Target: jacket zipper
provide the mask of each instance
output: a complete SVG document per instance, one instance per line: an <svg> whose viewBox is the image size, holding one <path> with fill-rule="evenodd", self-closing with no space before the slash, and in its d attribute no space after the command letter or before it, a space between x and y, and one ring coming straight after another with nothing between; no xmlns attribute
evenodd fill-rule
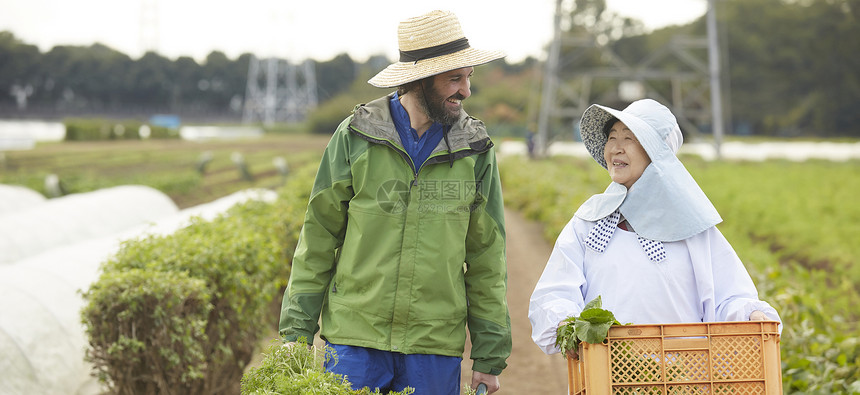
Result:
<svg viewBox="0 0 860 395"><path fill-rule="evenodd" d="M370 142L387 146L397 152L411 169L413 174L413 179L410 183L410 194L412 189L417 183L419 168L417 169L412 159L404 149L387 140L374 138L359 131L351 126L348 129Z"/></svg>

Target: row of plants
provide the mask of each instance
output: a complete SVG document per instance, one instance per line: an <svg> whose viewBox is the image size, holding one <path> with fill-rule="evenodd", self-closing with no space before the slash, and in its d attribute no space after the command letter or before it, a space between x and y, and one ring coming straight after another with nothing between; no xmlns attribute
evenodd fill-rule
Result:
<svg viewBox="0 0 860 395"><path fill-rule="evenodd" d="M856 307L860 299L860 269L852 263L860 254L860 225L860 206L851 203L860 189L860 179L857 175L858 163L814 161L802 162L777 161L761 162L707 162L695 157L685 157L684 163L725 220L718 227L733 246L750 271L762 299L769 301L779 311L784 324L781 342L784 392L793 394L832 393L860 393L860 332ZM609 183L607 172L591 160L563 157L532 161L517 157L505 157L499 165L507 205L544 224L546 239L552 242L580 204L593 194L602 192Z"/></svg>
<svg viewBox="0 0 860 395"><path fill-rule="evenodd" d="M126 119L122 120L116 120L101 118L68 118L63 121L66 130L65 141L110 140L136 140L152 138L157 139L174 139L180 137L178 130L155 125L150 125L137 120Z"/></svg>
<svg viewBox="0 0 860 395"><path fill-rule="evenodd" d="M291 168L297 168L316 161L327 140L326 136L294 135L265 135L261 139L198 142L181 140L109 141L44 143L32 150L4 152L0 158L0 184L21 185L50 197L54 196L46 185L46 178L52 174L57 175L65 194L85 192L119 185L136 184L149 186L164 192L182 208L207 202L245 188L276 188L282 185ZM234 161L236 153L242 157L242 168Z"/></svg>
<svg viewBox="0 0 860 395"><path fill-rule="evenodd" d="M86 354L100 380L115 394L165 393L202 394L234 394L239 392L239 383L245 369L258 351L259 344L277 323L280 307L280 299L289 276L290 264L313 179L313 166L300 168L278 192L278 198L274 203L251 201L234 207L226 213L211 221L196 220L190 225L168 236L152 235L124 242L117 254L102 265L102 275L84 294L86 304L81 313L90 346Z"/></svg>
<svg viewBox="0 0 860 395"><path fill-rule="evenodd" d="M181 135L178 127L169 127L157 125L137 119L80 118L67 118L62 121L66 131L64 141L101 141L124 140L169 139L180 139ZM303 134L307 127L303 124L282 124L256 125L267 133L276 134Z"/></svg>

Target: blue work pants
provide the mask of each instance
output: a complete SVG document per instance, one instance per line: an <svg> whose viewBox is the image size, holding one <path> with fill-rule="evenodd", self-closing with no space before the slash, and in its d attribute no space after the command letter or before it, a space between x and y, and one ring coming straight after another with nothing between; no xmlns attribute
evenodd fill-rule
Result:
<svg viewBox="0 0 860 395"><path fill-rule="evenodd" d="M377 388L384 394L390 391L401 391L408 386L415 389L414 395L460 395L461 365L462 358L458 357L424 354L405 354L354 346L332 344L327 342L326 345L334 350L337 357L328 359L325 367L328 371L345 376L354 390L367 387L372 391Z"/></svg>

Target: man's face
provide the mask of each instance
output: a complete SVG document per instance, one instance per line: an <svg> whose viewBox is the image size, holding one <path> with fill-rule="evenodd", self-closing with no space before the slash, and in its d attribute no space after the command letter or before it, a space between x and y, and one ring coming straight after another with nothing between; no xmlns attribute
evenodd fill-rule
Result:
<svg viewBox="0 0 860 395"><path fill-rule="evenodd" d="M470 85L470 78L473 72L473 67L465 67L440 74L431 78L429 83L422 83L423 94L419 102L425 112L432 121L447 125L453 124L459 119L462 108L461 101L471 96Z"/></svg>

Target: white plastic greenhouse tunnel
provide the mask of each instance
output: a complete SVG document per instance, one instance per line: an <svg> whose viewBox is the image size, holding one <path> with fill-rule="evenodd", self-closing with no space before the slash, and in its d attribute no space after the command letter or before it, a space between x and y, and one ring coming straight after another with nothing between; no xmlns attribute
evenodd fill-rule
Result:
<svg viewBox="0 0 860 395"><path fill-rule="evenodd" d="M38 205L45 202L46 198L41 194L26 187L0 184L0 215L2 215L22 210L34 205Z"/></svg>
<svg viewBox="0 0 860 395"><path fill-rule="evenodd" d="M275 200L275 192L262 190L245 190L203 205L181 210L163 193L145 186L122 186L46 200L37 192L21 187L0 185L0 395L35 394L87 395L100 393L104 390L91 374L91 366L83 360L87 344L79 312L84 304L81 294L98 278L100 265L117 251L121 242L148 234L170 234L188 224L193 216L211 220L235 204L251 199Z"/></svg>

